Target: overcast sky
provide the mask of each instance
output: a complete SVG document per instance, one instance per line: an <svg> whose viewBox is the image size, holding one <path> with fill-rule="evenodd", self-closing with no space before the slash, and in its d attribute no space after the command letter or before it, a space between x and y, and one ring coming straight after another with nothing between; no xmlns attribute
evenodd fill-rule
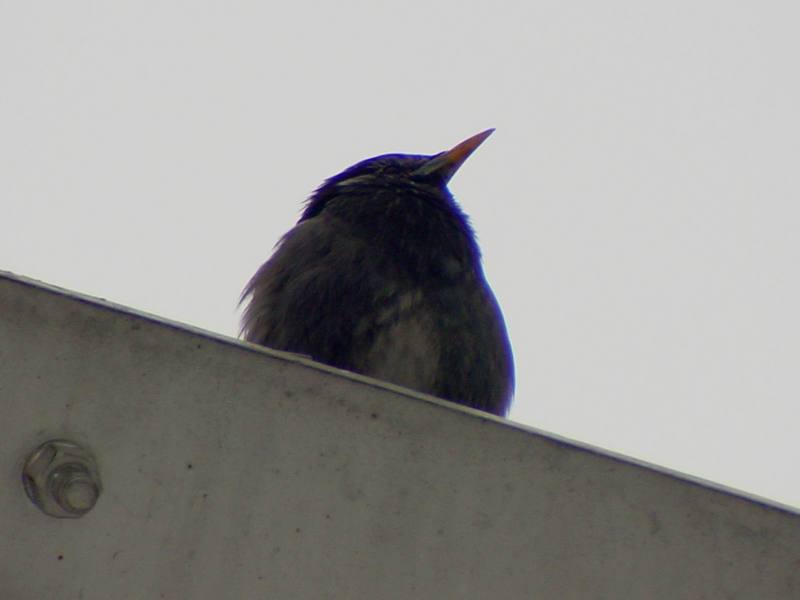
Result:
<svg viewBox="0 0 800 600"><path fill-rule="evenodd" d="M238 333L237 297L249 277L298 218L303 200L325 178L364 158L388 152L437 153L488 127L498 128L455 176L450 188L472 218L483 250L485 269L505 313L516 356L518 383L511 419L800 507L798 416L800 344L800 207L800 38L797 33L800 4L787 2L344 2L138 2L5 2L0 9L0 199L3 209L0 268L228 335Z"/></svg>

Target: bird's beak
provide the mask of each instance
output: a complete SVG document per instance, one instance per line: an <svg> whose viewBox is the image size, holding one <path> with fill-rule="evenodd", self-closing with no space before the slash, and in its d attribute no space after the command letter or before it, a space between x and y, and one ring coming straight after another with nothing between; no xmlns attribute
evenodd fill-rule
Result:
<svg viewBox="0 0 800 600"><path fill-rule="evenodd" d="M439 176L444 183L447 183L466 160L478 147L487 138L493 133L494 129L488 129L469 138L449 150L436 155L431 158L422 166L413 172L411 176L430 176L435 174Z"/></svg>

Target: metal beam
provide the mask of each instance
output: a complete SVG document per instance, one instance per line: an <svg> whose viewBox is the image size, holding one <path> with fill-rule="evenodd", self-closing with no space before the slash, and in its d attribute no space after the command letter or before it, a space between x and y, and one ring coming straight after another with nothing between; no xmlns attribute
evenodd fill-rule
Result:
<svg viewBox="0 0 800 600"><path fill-rule="evenodd" d="M4 273L0 281L0 598L11 600L70 599L197 599L312 598L373 599L514 598L779 599L800 598L800 514L786 508L379 382L191 328ZM81 510L91 505L95 476L100 499L81 518L58 518L42 512L25 493L21 476L27 459L41 443L60 438L82 447L97 463L73 480L60 475L55 513L71 502ZM49 495L48 472L74 462L68 445L54 464L35 462L31 485Z"/></svg>

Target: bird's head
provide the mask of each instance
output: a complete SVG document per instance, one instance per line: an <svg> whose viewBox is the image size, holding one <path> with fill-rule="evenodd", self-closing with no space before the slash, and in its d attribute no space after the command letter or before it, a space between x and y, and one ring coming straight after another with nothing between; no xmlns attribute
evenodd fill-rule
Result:
<svg viewBox="0 0 800 600"><path fill-rule="evenodd" d="M455 201L447 188L448 181L475 149L492 133L491 129L471 137L449 150L432 156L397 154L388 154L364 160L329 179L311 196L301 217L300 222L319 217L332 219L346 234L368 241L375 256L383 256L412 276L441 277L455 279L467 273L475 273L480 270L480 252L468 218Z"/></svg>
<svg viewBox="0 0 800 600"><path fill-rule="evenodd" d="M405 192L418 195L427 193L432 196L440 195L452 202L452 198L447 188L448 182L465 161L495 129L489 129L467 139L449 150L433 155L388 154L366 159L350 167L325 181L309 200L301 220L312 218L322 212L332 200L363 196L366 193L376 194L384 190L401 194Z"/></svg>

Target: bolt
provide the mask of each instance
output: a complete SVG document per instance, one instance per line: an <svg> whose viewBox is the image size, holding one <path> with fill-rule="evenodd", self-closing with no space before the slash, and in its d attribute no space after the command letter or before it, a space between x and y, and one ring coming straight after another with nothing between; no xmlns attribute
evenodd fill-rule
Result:
<svg viewBox="0 0 800 600"><path fill-rule="evenodd" d="M51 495L62 508L70 513L83 514L93 507L99 496L99 490L85 466L74 463L67 463L53 470L48 479L49 487Z"/></svg>
<svg viewBox="0 0 800 600"><path fill-rule="evenodd" d="M100 479L95 460L90 451L77 444L67 440L58 439L46 442L32 452L25 464L23 471L23 481L25 489L32 502L48 515L60 518L78 518L93 508L99 498L101 490Z"/></svg>

